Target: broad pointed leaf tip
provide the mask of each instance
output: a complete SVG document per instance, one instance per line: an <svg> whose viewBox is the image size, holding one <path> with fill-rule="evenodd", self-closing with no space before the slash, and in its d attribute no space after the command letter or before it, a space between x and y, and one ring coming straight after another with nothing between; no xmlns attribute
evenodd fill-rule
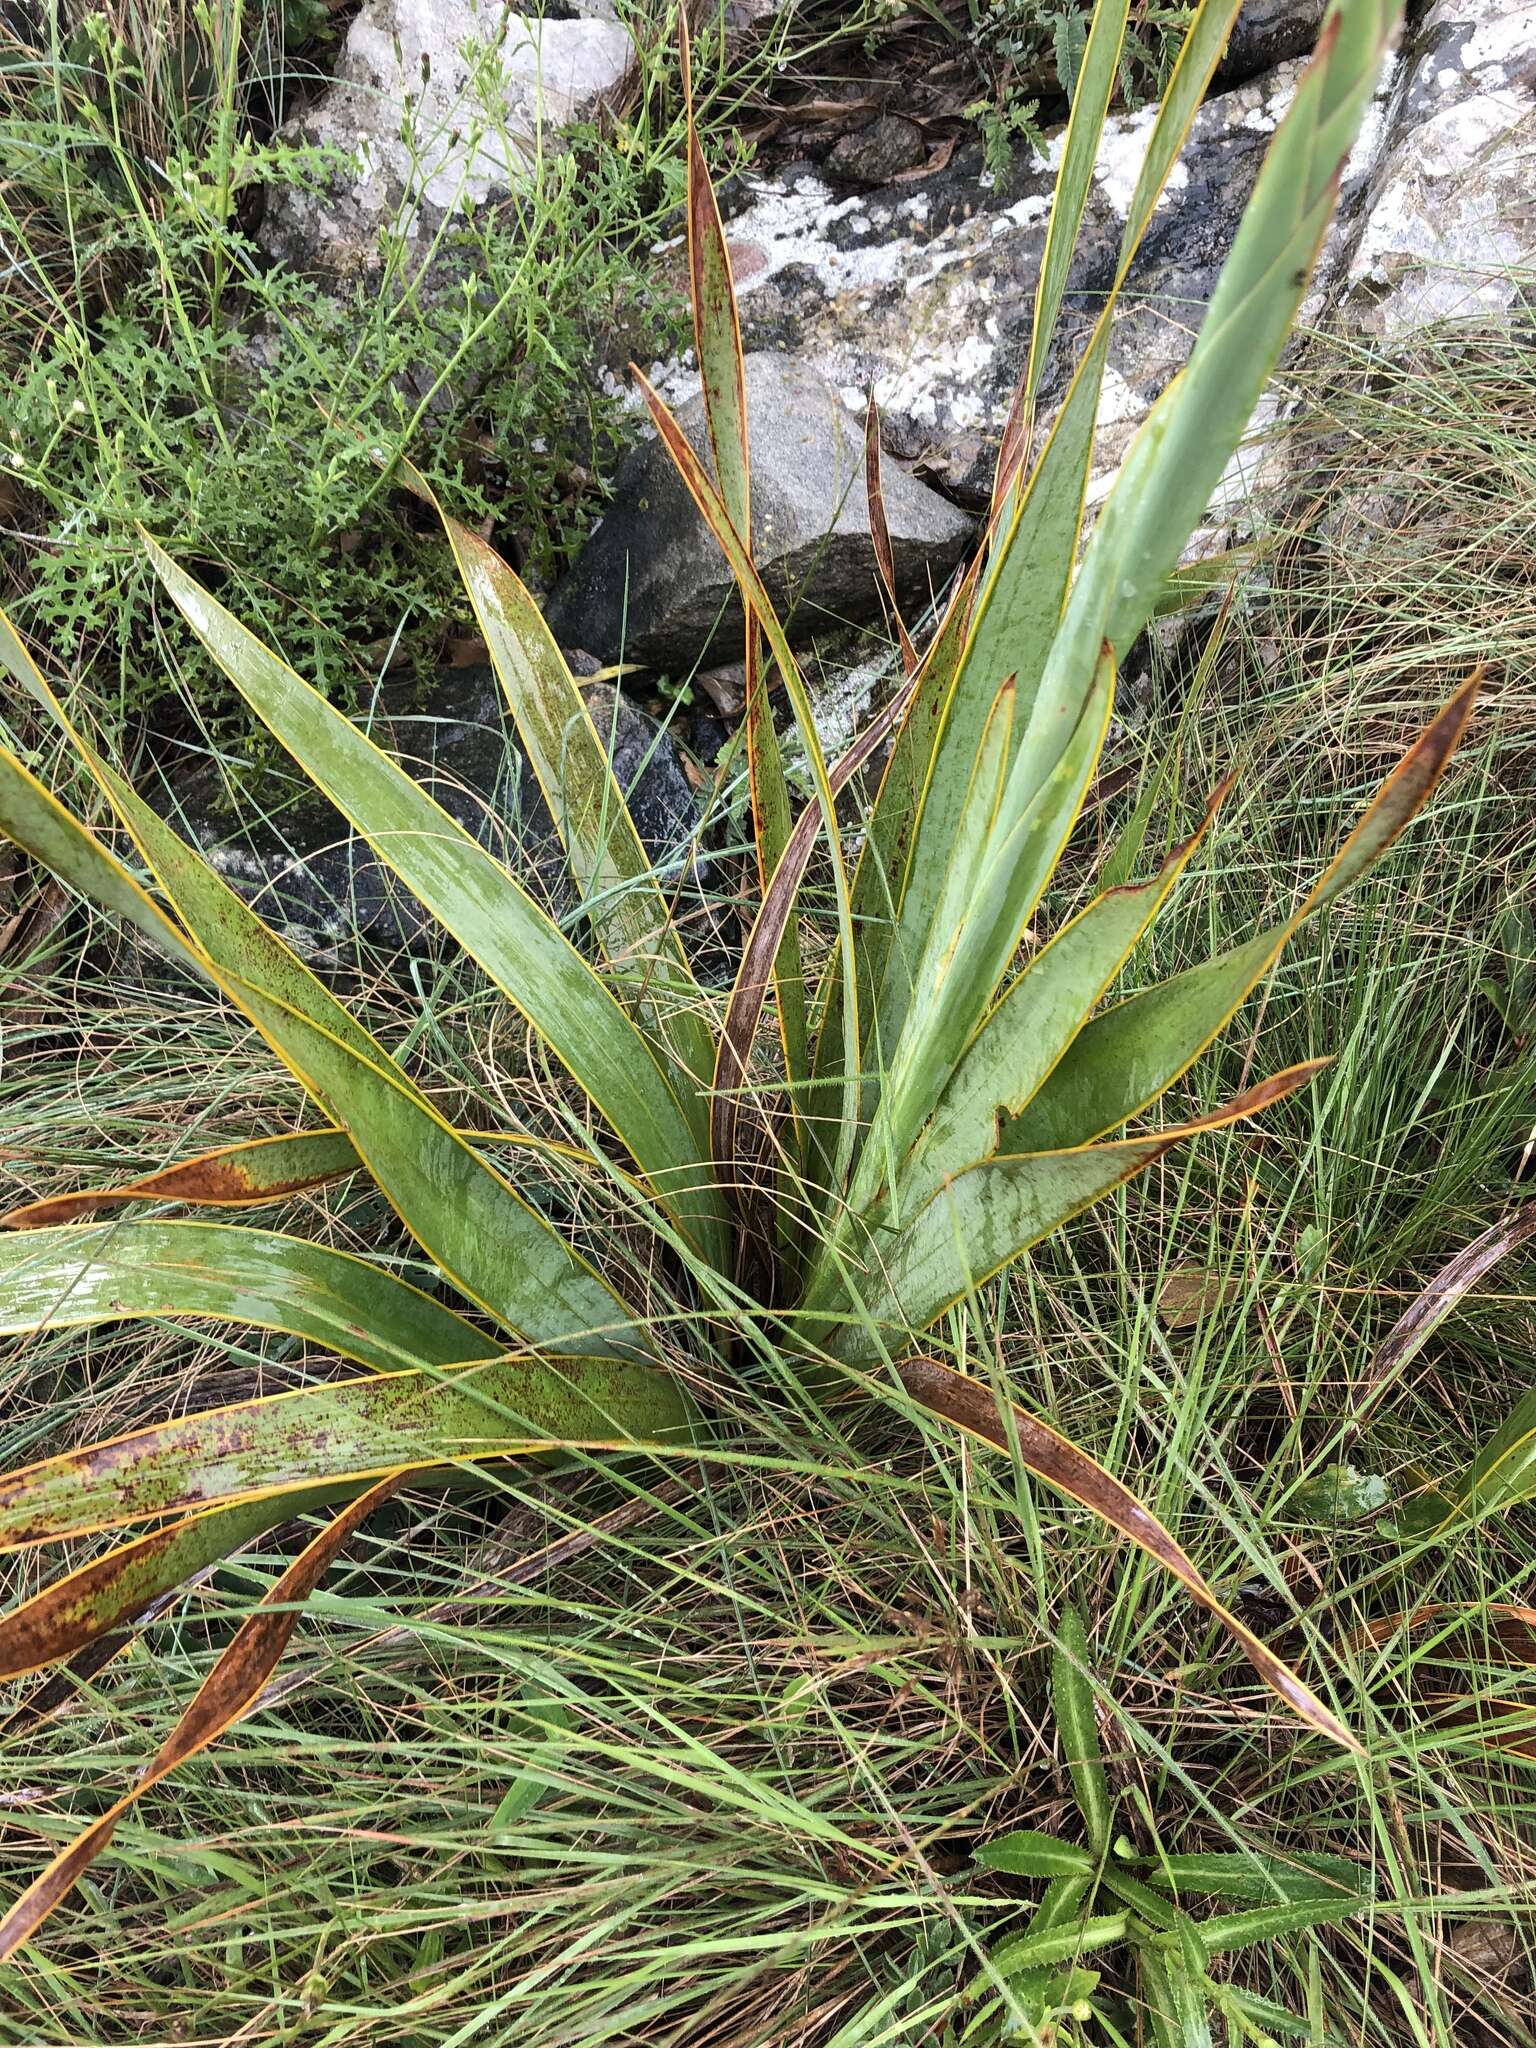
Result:
<svg viewBox="0 0 1536 2048"><path fill-rule="evenodd" d="M1084 1451L1024 1409L1001 1400L991 1386L929 1357L916 1355L896 1367L902 1387L924 1408L1001 1451L1016 1450L1027 1468L1132 1541L1177 1578L1189 1594L1227 1630L1263 1680L1305 1724L1354 1755L1364 1756L1363 1747L1339 1717L1221 1602L1182 1547L1141 1501Z"/></svg>

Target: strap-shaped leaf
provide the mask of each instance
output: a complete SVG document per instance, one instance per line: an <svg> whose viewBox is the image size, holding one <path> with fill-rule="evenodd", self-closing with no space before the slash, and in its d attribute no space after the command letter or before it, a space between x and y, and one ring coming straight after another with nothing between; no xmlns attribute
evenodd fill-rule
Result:
<svg viewBox="0 0 1536 2048"><path fill-rule="evenodd" d="M466 1293L519 1334L557 1349L635 1349L634 1319L622 1302L546 1222L430 1108L382 1050L241 900L79 740L39 677L37 692L64 724L196 939L188 943L106 851L23 772L0 781L5 830L62 848L82 886L99 887L109 909L126 900L188 953L189 961L243 1009L321 1105L345 1127L357 1153L414 1235Z"/></svg>
<svg viewBox="0 0 1536 2048"><path fill-rule="evenodd" d="M1263 1679L1305 1723L1347 1749L1361 1754L1359 1745L1338 1717L1219 1600L1200 1572L1166 1527L1124 1486L1082 1450L1017 1404L1002 1402L990 1387L930 1358L912 1358L896 1368L899 1379L909 1395L933 1413L996 1448L1016 1454L1026 1468L1091 1511L1165 1567L1227 1630Z"/></svg>
<svg viewBox="0 0 1536 2048"><path fill-rule="evenodd" d="M1063 1151L994 1157L977 1163L951 1179L903 1229L871 1237L866 1249L867 1274L836 1281L826 1275L808 1309L830 1308L845 1287L855 1287L865 1314L836 1333L831 1348L850 1360L869 1356L878 1349L869 1325L897 1334L922 1329L1045 1236L1197 1134L1252 1117L1309 1082L1328 1062L1311 1061L1281 1072L1206 1115L1149 1136Z"/></svg>
<svg viewBox="0 0 1536 2048"><path fill-rule="evenodd" d="M267 1204L350 1173L360 1164L347 1133L333 1127L238 1142L114 1186L89 1188L31 1201L0 1217L0 1230L29 1230L61 1224L129 1203L155 1201L184 1203L202 1207L246 1207Z"/></svg>
<svg viewBox="0 0 1536 2048"><path fill-rule="evenodd" d="M1099 757L1113 699L1115 664L1107 648L1096 664L1076 728L1030 803L1012 819L1007 814L1015 776L1009 772L991 815L983 854L966 891L953 932L945 932L937 917L900 1040L891 1059L850 1198L851 1209L862 1211L893 1164L905 1156L984 1018L1077 819ZM968 822L962 815L960 845Z"/></svg>
<svg viewBox="0 0 1536 2048"><path fill-rule="evenodd" d="M199 900L218 905L220 912L197 929L179 926L155 903L89 831L8 756L0 756L10 769L0 779L0 828L43 860L99 906L124 917L226 994L215 961L251 981L377 1063L390 1064L387 1054L295 954L203 862L183 845L86 741L43 678L8 620L0 613L0 656L18 682L59 724L159 880L164 880L147 848L147 840L206 877ZM415 1095L414 1084L401 1074L401 1085ZM211 932L218 944L212 952L207 942Z"/></svg>
<svg viewBox="0 0 1536 2048"><path fill-rule="evenodd" d="M702 1141L712 1045L696 982L670 911L588 708L531 594L490 545L439 508L450 544L529 762L560 830L568 858L601 948L609 959L627 970L625 984L638 1010L673 1053L677 1094L696 1122L696 1136Z"/></svg>
<svg viewBox="0 0 1536 2048"><path fill-rule="evenodd" d="M1332 13L1268 153L1186 368L1157 402L1136 438L1098 521L1045 665L1013 771L1000 826L1032 799L1046 764L1056 757L1074 720L1079 678L1101 644L1126 648L1145 622L1247 424L1295 316L1335 203L1343 159L1373 84L1396 8L1386 0L1344 0Z"/></svg>
<svg viewBox="0 0 1536 2048"><path fill-rule="evenodd" d="M1069 655L1079 637L1127 648L1148 616L1252 415L1302 300L1335 203L1343 166L1400 10L1397 0L1336 0L1290 106L1276 131L1187 365L1158 400L1135 440L1096 524L1038 702L1048 709L1058 674L1057 652Z"/></svg>
<svg viewBox="0 0 1536 2048"><path fill-rule="evenodd" d="M123 1797L56 1856L0 1922L0 1962L28 1942L109 1843L119 1819L151 1787L222 1734L254 1701L297 1626L299 1608L349 1538L400 1483L392 1476L364 1494L315 1537L243 1625L150 1766Z"/></svg>
<svg viewBox="0 0 1536 2048"><path fill-rule="evenodd" d="M999 1149L1003 1126L1025 1106L1047 1079L1158 912L1197 847L1230 784L1225 782L1213 797L1197 830L1171 851L1156 875L1144 883L1107 890L1060 930L1007 989L966 1050L940 1102L899 1172L900 1212L910 1215L948 1176Z"/></svg>
<svg viewBox="0 0 1536 2048"><path fill-rule="evenodd" d="M1071 103L1035 294L1027 359L1000 446L993 496L994 520L1002 512L1011 486L1025 460L1032 435L1035 406L1078 239L1108 111L1116 85L1129 10L1129 0L1097 0Z"/></svg>
<svg viewBox="0 0 1536 2048"><path fill-rule="evenodd" d="M399 450L369 443L372 458L439 516L525 753L553 817L595 937L606 958L628 970L624 987L635 1010L669 1049L675 1090L702 1144L706 1112L701 1091L713 1057L707 1023L698 1008L699 991L680 938L604 746L571 671L529 590L488 542L452 518L423 474Z"/></svg>
<svg viewBox="0 0 1536 2048"><path fill-rule="evenodd" d="M955 589L939 625L921 657L866 824L865 837L851 888L852 913L858 938L856 973L859 1018L867 1024L876 1017L876 998L884 980L895 935L923 794L964 647L981 564L974 559ZM815 1078L811 1122L813 1139L823 1117L835 1113L836 1085L843 1075L846 1050L843 1016L841 955L835 949L823 974L820 996L821 1012L815 1036ZM870 1067L879 1070L884 1042L872 1031ZM872 1073L865 1082L866 1112L876 1086Z"/></svg>
<svg viewBox="0 0 1536 2048"><path fill-rule="evenodd" d="M368 1035L223 881L72 733L82 753L202 952L210 978L248 1015L301 1082L348 1134L359 1157L413 1235L465 1294L520 1335L557 1350L630 1351L643 1344L631 1312L545 1220L433 1110Z"/></svg>
<svg viewBox="0 0 1536 2048"><path fill-rule="evenodd" d="M835 1175L840 1178L852 1154L857 1083L858 1016L852 919L848 879L842 856L835 799L808 692L786 636L753 561L749 542L737 531L714 484L668 408L638 368L630 366L660 435L685 485L727 559L747 610L759 624L772 652L791 702L798 732L809 764L826 837L836 899L842 980L845 1068L843 1112L837 1126Z"/></svg>
<svg viewBox="0 0 1536 2048"><path fill-rule="evenodd" d="M566 1352L649 1351L653 1346L638 1319L608 1284L464 1137L433 1110L402 1091L392 1072L360 1058L341 1042L246 984L230 986L269 1041L305 1076L350 1136L358 1155L411 1234L454 1285L507 1329L545 1348Z"/></svg>
<svg viewBox="0 0 1536 2048"><path fill-rule="evenodd" d="M752 534L749 425L740 326L727 240L699 137L693 96L690 41L686 11L679 10L679 40L687 131L687 237L695 343L708 436L723 508L738 534ZM745 616L745 744L760 898L766 899L771 877L783 869L783 857L792 833L792 807L769 696L758 621L748 605ZM808 1069L806 999L799 936L792 902L783 920L772 966L776 1022L788 1079L791 1126L798 1127ZM714 1156L733 1185L745 1169L737 1149L719 1149L727 1129L716 1114ZM723 1041L714 1077L715 1091L739 1088L742 1076ZM739 1118L733 1115L728 1134L735 1141Z"/></svg>
<svg viewBox="0 0 1536 2048"><path fill-rule="evenodd" d="M712 1115L713 1149L716 1160L734 1159L740 1152L737 1126L748 1061L778 953L821 823L818 808L812 803L803 809L765 892L747 940L723 1024ZM886 742L906 708L908 693L902 690L888 702L828 774L833 793L838 795Z"/></svg>
<svg viewBox="0 0 1536 2048"><path fill-rule="evenodd" d="M252 635L155 544L145 542L163 584L216 661L305 772L529 1020L615 1128L657 1193L685 1228L719 1232L718 1203L712 1203L691 1125L648 1043L609 990L512 876L395 763Z"/></svg>
<svg viewBox="0 0 1536 2048"><path fill-rule="evenodd" d="M1003 1149L1034 1152L1082 1145L1127 1121L1169 1088L1221 1031L1303 921L1356 883L1391 845L1432 793L1470 718L1482 678L1481 669L1473 674L1403 756L1299 910L1282 924L1109 1009L1086 1025L1023 1113L1004 1126Z"/></svg>
<svg viewBox="0 0 1536 2048"><path fill-rule="evenodd" d="M307 1240L247 1226L163 1219L46 1228L0 1237L0 1333L10 1335L50 1328L99 1325L125 1319L209 1317L282 1332L383 1372L421 1364L446 1365L483 1360L495 1352L497 1343L446 1307L376 1264Z"/></svg>
<svg viewBox="0 0 1536 2048"><path fill-rule="evenodd" d="M110 1550L52 1583L0 1619L0 1679L12 1679L73 1657L134 1622L208 1568L291 1517L333 1503L338 1489L326 1486L303 1493L279 1495L185 1517Z"/></svg>
<svg viewBox="0 0 1536 2048"><path fill-rule="evenodd" d="M0 747L0 832L81 895L130 923L161 952L206 979L206 965L198 951L110 851L46 789L12 753ZM0 646L10 628L0 613Z"/></svg>
<svg viewBox="0 0 1536 2048"><path fill-rule="evenodd" d="M1035 716L1040 680L1056 640L1077 554L1102 382L1119 294L1237 13L1235 0L1205 0L1186 35L1181 56L1158 114L1123 236L1117 273L1039 460L1024 480L1001 488L997 528L964 651L919 776L916 809L891 821L904 830L905 859L893 876L892 898L896 928L866 1027L888 1049L902 1025L909 996L910 963L922 949L981 722L1003 676L1015 675L1021 702L1014 743L1026 756L1016 803L1022 805L1057 758L1080 705L1079 679L1089 673L1100 643L1107 638L1122 653L1127 644L1085 618L1072 644L1070 661L1058 668L1043 719ZM1000 481L1022 451L1019 438L1025 405L1022 397L1000 463ZM1070 167L1064 156L1061 178L1080 169L1088 132L1085 125ZM871 840L889 845L895 831L872 825ZM1071 207L1070 180L1058 186L1057 202Z"/></svg>
<svg viewBox="0 0 1536 2048"><path fill-rule="evenodd" d="M364 1481L378 1474L570 1448L621 1449L639 1442L684 1444L690 1427L690 1405L675 1379L649 1366L602 1358L501 1358L488 1363L376 1374L364 1379L325 1383L171 1419L34 1464L0 1477L0 1549L19 1548L222 1503L305 1492L323 1484Z"/></svg>

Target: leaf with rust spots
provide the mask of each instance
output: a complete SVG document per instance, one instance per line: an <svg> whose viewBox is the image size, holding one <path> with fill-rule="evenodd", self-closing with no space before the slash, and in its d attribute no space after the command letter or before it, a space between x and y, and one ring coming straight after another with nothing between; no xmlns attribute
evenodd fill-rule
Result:
<svg viewBox="0 0 1536 2048"><path fill-rule="evenodd" d="M171 1419L13 1471L0 1479L0 1550L21 1548L214 1505L303 1494L321 1485L341 1489L384 1472L515 1457L567 1448L620 1449L640 1442L686 1448L692 1425L692 1405L674 1378L653 1368L609 1359L563 1357L558 1359L502 1358L478 1365L450 1365L319 1384Z"/></svg>
<svg viewBox="0 0 1536 2048"><path fill-rule="evenodd" d="M360 1163L351 1141L343 1131L333 1128L242 1142L169 1167L118 1187L81 1190L24 1204L0 1218L0 1229L29 1230L61 1224L130 1202L145 1201L176 1202L194 1206L241 1207L270 1203L354 1171Z"/></svg>

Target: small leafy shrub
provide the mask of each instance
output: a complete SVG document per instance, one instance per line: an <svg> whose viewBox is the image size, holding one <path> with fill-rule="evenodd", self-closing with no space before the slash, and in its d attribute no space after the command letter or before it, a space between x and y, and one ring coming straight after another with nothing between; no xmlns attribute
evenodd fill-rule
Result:
<svg viewBox="0 0 1536 2048"><path fill-rule="evenodd" d="M1070 101L1076 90L1086 48L1092 9L1076 0L969 0L970 40L993 85L989 94L966 107L966 116L976 122L984 144L987 169L998 175L1006 170L1018 145L1044 147L1039 118L1042 100L1060 94ZM1191 10L1174 0L1172 5L1137 5L1121 46L1120 87L1133 105L1156 95L1169 73Z"/></svg>
<svg viewBox="0 0 1536 2048"><path fill-rule="evenodd" d="M1304 919L1364 874L1427 799L1474 705L1474 676L1412 746L1293 916L1116 1005L1100 1002L1191 858L1203 825L1138 882L1118 880L1043 944L1019 955L1096 773L1117 660L1154 611L1286 337L1396 10L1384 0L1339 0L1270 155L1187 369L1153 409L1078 561L1079 531L1114 293L1049 434L1037 448L1033 410L1126 27L1126 0L1102 0L1084 57L1027 367L1000 457L989 540L921 653L900 628L907 683L841 762L823 758L800 670L753 565L740 341L724 234L695 135L689 154L689 244L713 475L642 378L655 422L739 581L747 609L747 731L762 902L722 1015L696 979L577 689L524 584L406 462L395 473L439 519L527 753L560 823L591 946L582 952L486 851L154 540L145 556L194 637L285 748L525 1018L557 1068L542 1128L448 1122L417 1080L151 809L68 716L7 623L0 640L11 673L58 720L143 867L137 875L9 754L0 753L0 828L77 891L123 917L238 1008L283 1060L321 1118L314 1126L12 1212L0 1250L0 1331L211 1315L287 1333L363 1368L53 1456L0 1478L0 1545L15 1548L152 1522L0 1620L0 1676L85 1657L212 1560L302 1510L333 1514L238 1632L172 1736L134 1786L51 1863L0 1923L0 1956L27 1941L108 1841L122 1811L249 1707L292 1631L297 1607L353 1531L413 1471L472 1487L486 1462L568 1449L640 1449L683 1466L711 1452L711 1401L769 1358L818 1391L893 1395L934 1424L1008 1452L1140 1546L1203 1604L1310 1730L1355 1749L1343 1721L1219 1599L1185 1549L1130 1490L1044 1420L944 1359L941 1323L1032 1245L1202 1132L1249 1118L1310 1080L1316 1060L1260 1080L1208 1116L1125 1135L1222 1029ZM376 1263L252 1225L88 1218L150 1201L243 1209L357 1171L371 1176L455 1306ZM1171 81L1125 230L1118 289L1224 44L1235 8L1205 0ZM792 818L766 693L775 672L791 700L817 800ZM844 861L838 795L886 741L891 751L853 870ZM806 874L814 852L830 872L833 929L819 932ZM868 442L871 528L887 563L874 414ZM1170 1983L1201 1951L1151 1943Z"/></svg>
<svg viewBox="0 0 1536 2048"><path fill-rule="evenodd" d="M250 236L259 192L315 188L351 172L333 154L270 138L285 48L281 24L252 9L258 30L232 51L163 7L118 25L95 13L59 42L13 59L13 94L0 118L0 234L19 255L16 317L0 350L11 396L0 441L11 523L38 536L10 604L25 630L74 652L120 720L150 711L171 677L219 742L236 742L222 681L195 639L157 600L134 529L142 520L200 555L334 701L351 707L386 657L430 673L458 597L450 566L420 549L357 439L358 428L391 449L433 434L423 470L472 523L509 535L530 578L550 581L629 431L629 416L592 370L601 335L620 330L643 358L665 353L679 335L678 310L642 275L643 226L665 197L644 131L575 133L569 151L543 159L515 199L460 216L439 238L434 261L452 286L421 290L408 236L386 237L383 273L353 286L315 281L269 265Z"/></svg>

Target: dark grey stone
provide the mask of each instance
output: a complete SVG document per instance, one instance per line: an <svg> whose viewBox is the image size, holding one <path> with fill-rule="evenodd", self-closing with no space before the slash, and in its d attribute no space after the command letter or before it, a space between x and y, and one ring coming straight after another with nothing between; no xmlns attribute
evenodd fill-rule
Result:
<svg viewBox="0 0 1536 2048"><path fill-rule="evenodd" d="M822 166L826 175L837 182L851 185L880 186L923 162L927 152L922 130L913 122L895 114L884 114L863 128L840 136L827 155Z"/></svg>
<svg viewBox="0 0 1536 2048"><path fill-rule="evenodd" d="M1307 54L1315 45L1328 0L1245 0L1233 29L1217 78L1218 87L1225 88L1243 84L1280 64Z"/></svg>
<svg viewBox="0 0 1536 2048"><path fill-rule="evenodd" d="M360 940L389 951L427 951L436 927L415 899L296 769L275 761L232 789L206 775L180 796L184 818L215 866L261 915L317 965L346 966ZM408 685L386 683L371 716L358 718L378 743L393 753L451 815L504 863L555 914L571 924L575 907L553 818L514 737L493 672L482 664L443 671L425 702L416 702ZM661 873L707 884L691 860L700 817L671 736L611 684L592 684L584 692L647 850ZM161 751L163 773L174 758Z"/></svg>
<svg viewBox="0 0 1536 2048"><path fill-rule="evenodd" d="M753 463L753 545L758 567L793 637L801 641L839 624L875 616L881 603L865 499L862 419L814 369L781 355L758 351L746 359L746 388ZM678 674L700 661L731 659L739 650L744 620L729 568L662 445L653 439L631 453L617 477L614 501L547 607L551 627L562 641L581 644L606 660L626 659ZM898 584L907 597L920 599L942 584L971 536L972 520L893 461L885 469L885 500ZM678 412L683 431L702 454L707 442L702 399L696 396Z"/></svg>

